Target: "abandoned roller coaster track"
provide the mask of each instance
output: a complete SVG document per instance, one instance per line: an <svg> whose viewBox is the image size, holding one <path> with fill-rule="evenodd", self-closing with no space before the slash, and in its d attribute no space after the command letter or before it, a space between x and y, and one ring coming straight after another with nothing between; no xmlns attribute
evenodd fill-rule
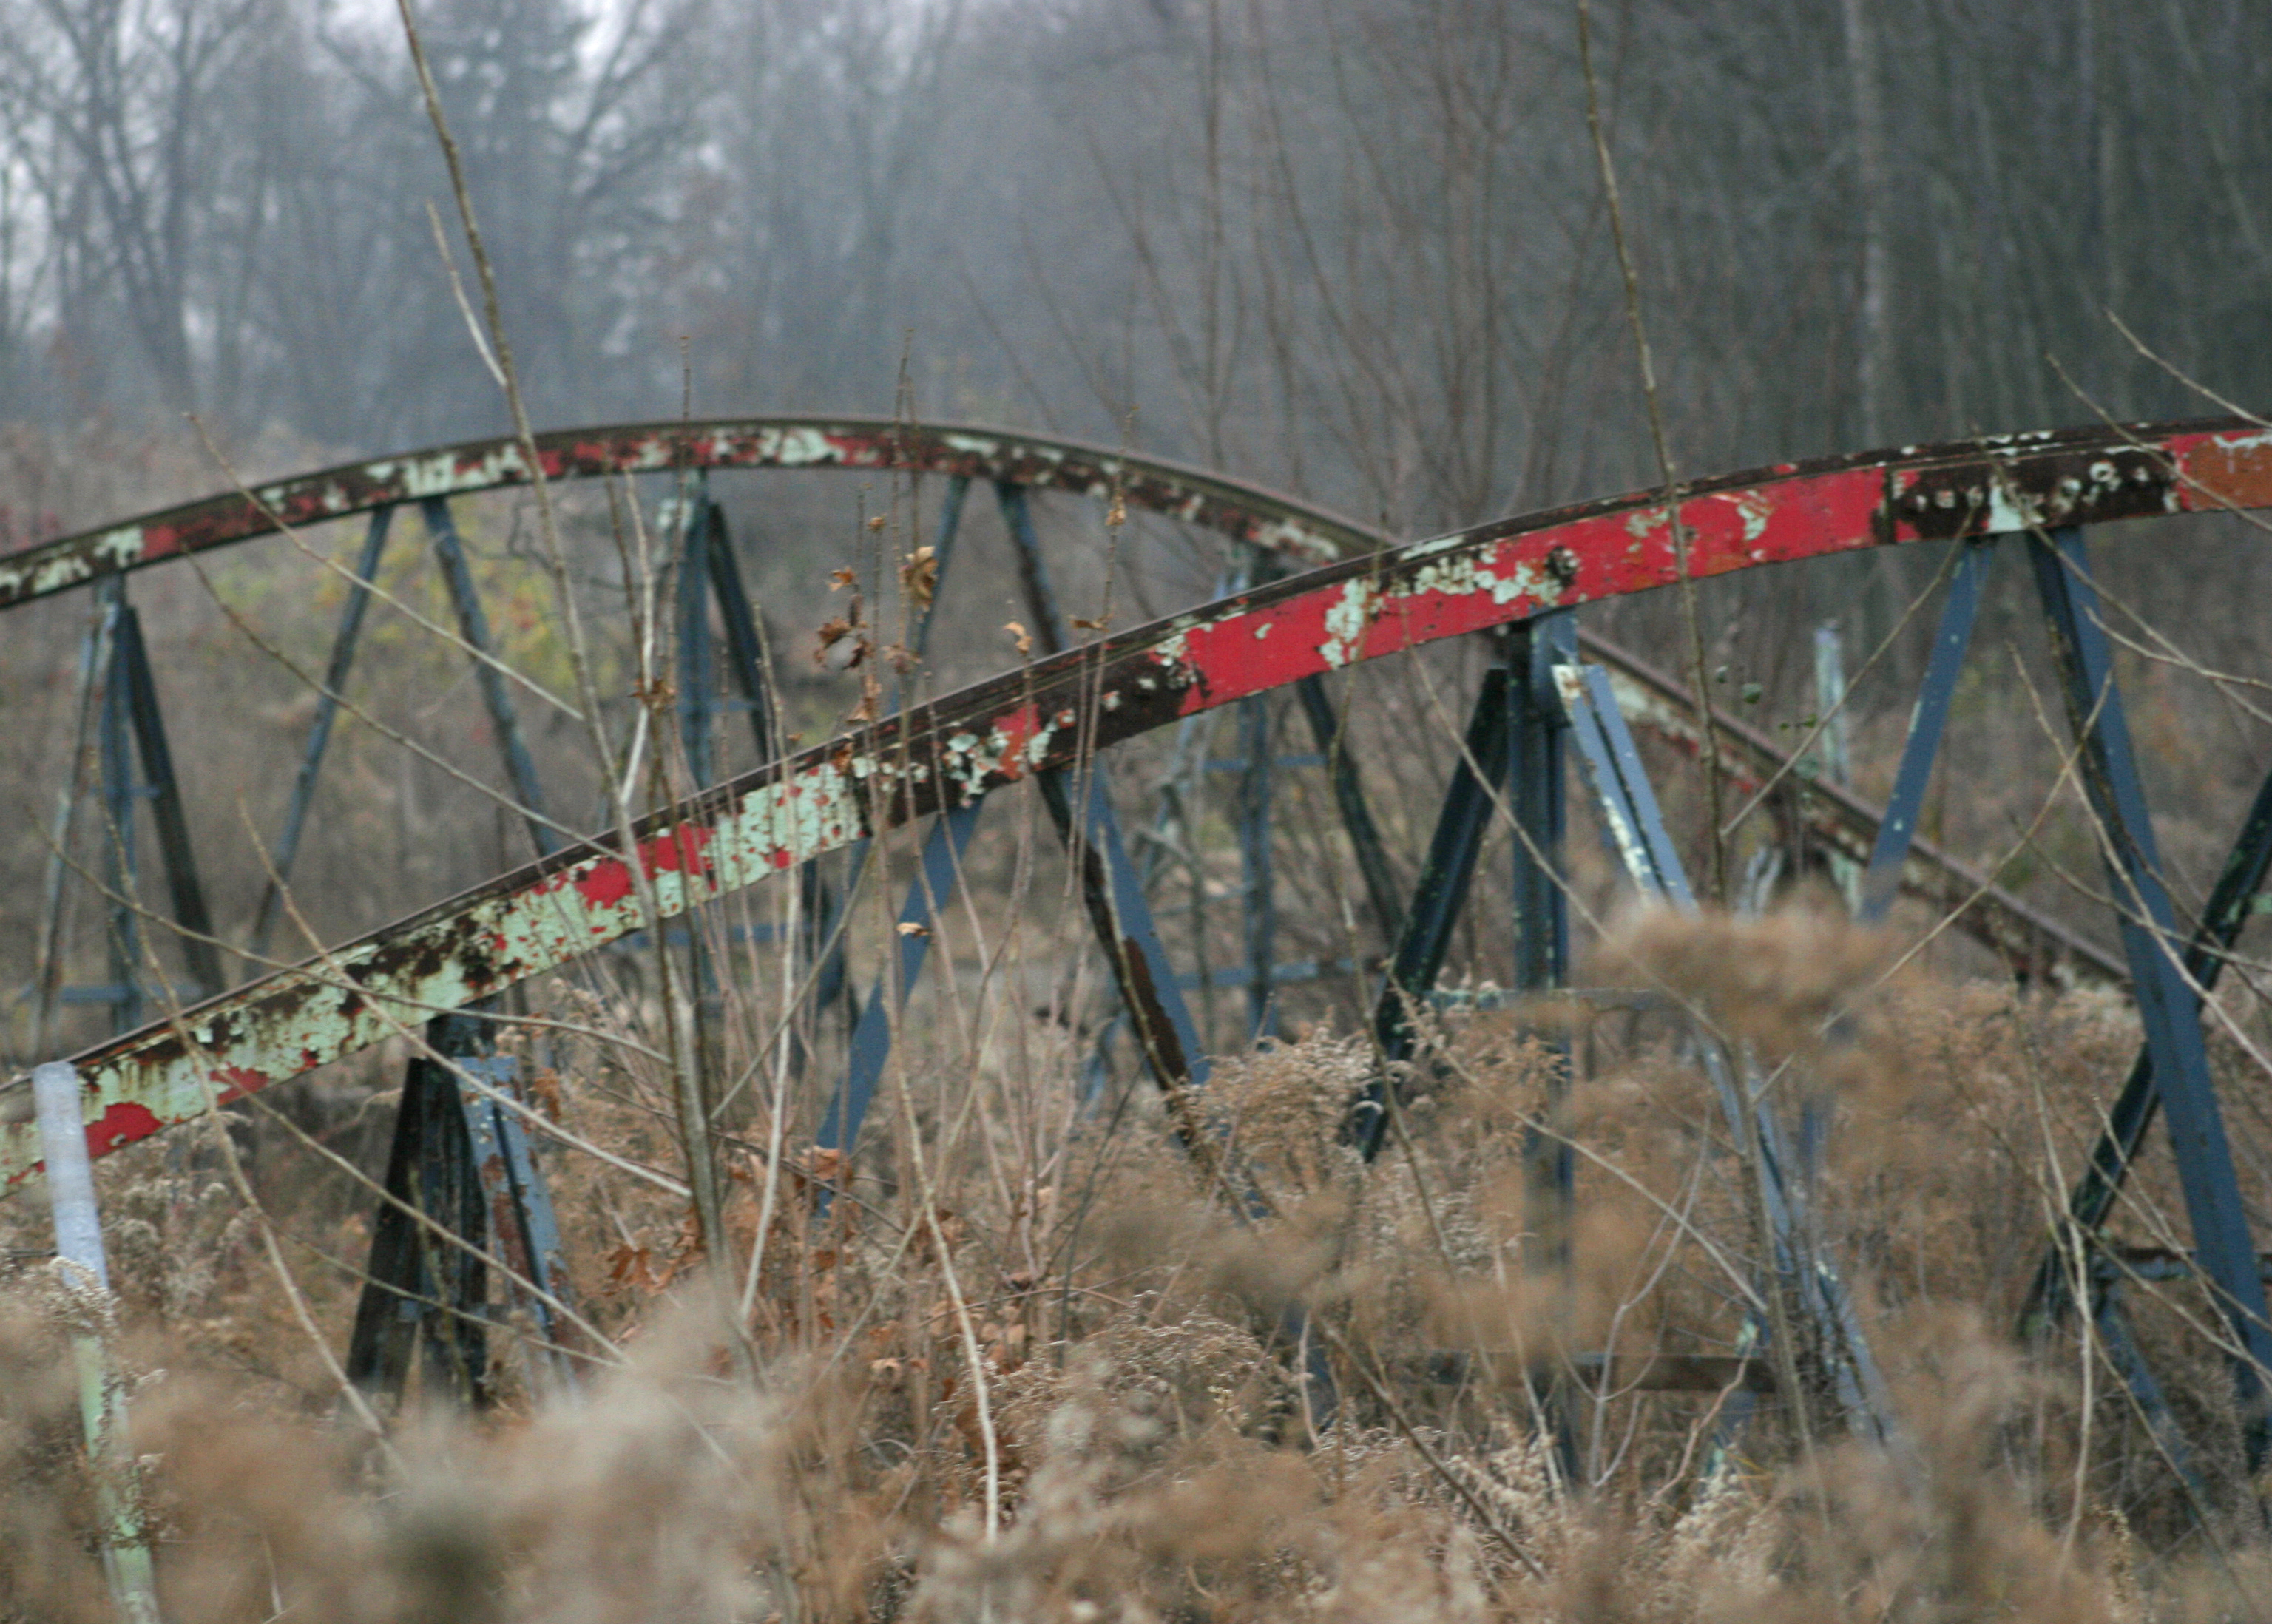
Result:
<svg viewBox="0 0 2272 1624"><path fill-rule="evenodd" d="M1412 1051L1411 1001L1431 997L1494 810L1515 827L1518 992L1561 987L1570 957L1561 852L1566 755L1573 761L1633 881L1671 907L1694 902L1628 727L1634 723L1754 790L1798 776L1777 742L1574 623L1581 605L1752 569L1925 542L1958 544L1888 805L1813 777L1782 803L1822 848L1853 865L1860 917L1880 920L1899 891L1918 897L2020 972L2131 988L2145 1039L2069 1209L2073 1224L2095 1235L2156 1113L2167 1119L2202 1276L2230 1318L2252 1460L2267 1449L2261 1372L2272 1366L2263 1286L2203 1045L2198 1014L2272 861L2272 777L2239 831L2221 881L2190 936L2181 932L2155 844L2082 535L2089 525L2272 506L2272 433L2241 420L2025 434L1787 465L1561 508L1407 544L1294 500L1173 463L995 430L839 417L646 424L549 433L534 442L547 480L762 468L835 468L942 476L941 559L974 483L991 483L1019 556L1039 653L1021 667L788 755L766 731L763 657L720 509L703 494L680 516L689 640L708 639L711 594L762 762L641 821L630 842L557 837L494 661L476 669L540 859L302 963L225 992L138 621L118 597L108 630L105 768L131 782L130 737L155 807L191 977L206 997L75 1055L90 1148L99 1156L404 1032L429 1028L439 1058L493 1068L476 1023L448 1018L676 915L900 827L932 818L899 949L899 998L922 971L929 918L990 792L1034 779L1072 853L1129 1033L1194 1151L1204 1137L1189 1102L1208 1062L1117 825L1105 769L1113 747L1158 728L1290 689L1310 717L1381 934L1390 943L1375 1029L1390 1060ZM1991 563L1999 551L2023 554L2058 654L2082 782L2105 841L2122 952L2113 956L1919 837L1917 827ZM489 631L451 520L452 499L530 483L521 445L508 438L388 458L277 482L41 544L0 560L0 610L301 525L370 515L358 579L370 580L393 513L415 505L439 551L463 640L486 659ZM1412 895L1397 894L1321 683L1352 666L1481 632L1499 640ZM1239 590L1153 624L1071 643L1036 542L1031 490L1108 498L1219 533L1254 560ZM1790 1172L1775 1193L1777 1258L1845 1355L1839 1386L1850 1413L1885 1416L1860 1328L1828 1268L1802 1263L1804 1192ZM479 1226L483 1194L520 1201L537 1181L501 1089L472 1134L505 1171L486 1185L451 1184L459 1224ZM863 1012L823 1142L850 1148L891 1041L880 996ZM352 595L276 861L288 871L366 599ZM0 1086L0 1184L15 1188L39 1165L25 1078ZM1250 917L1245 984L1261 1030L1275 977L1267 907ZM515 1269L541 1280L549 1216L531 1207L507 1228ZM1377 1148L1394 1085L1388 1071L1351 1110L1351 1137ZM407 1089L389 1189L409 1188L422 1104ZM2032 1328L2065 1312L2066 1274L2048 1254L2027 1312ZM712 709L681 703L699 781L710 777ZM1704 1055L1738 1134L1748 1109L1730 1055ZM1267 811L1242 826L1243 857L1268 894ZM383 1224L376 1243L404 1254L374 1276L406 1282L418 1266ZM392 1335L367 1298L359 1344ZM1760 1119L1771 1159L1792 1166L1777 1123ZM1266 775L1271 747L1255 734L1245 770ZM2090 1311L2118 1312L2111 1276ZM123 983L114 1017L140 1006Z"/></svg>

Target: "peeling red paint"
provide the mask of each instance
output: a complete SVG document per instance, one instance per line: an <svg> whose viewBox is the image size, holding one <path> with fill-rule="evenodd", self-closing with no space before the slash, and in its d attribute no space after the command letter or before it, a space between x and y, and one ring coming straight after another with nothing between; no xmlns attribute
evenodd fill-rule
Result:
<svg viewBox="0 0 2272 1624"><path fill-rule="evenodd" d="M576 892L596 909L610 909L632 895L634 887L628 866L619 860L609 858L578 874L572 882Z"/></svg>
<svg viewBox="0 0 2272 1624"><path fill-rule="evenodd" d="M258 1092L276 1080L265 1072L242 1066L223 1066L213 1072L211 1081L223 1085L217 1097L217 1103L226 1104L251 1093ZM303 1072L325 1062L319 1059L310 1061L303 1050L301 1071Z"/></svg>
<svg viewBox="0 0 2272 1624"><path fill-rule="evenodd" d="M707 825L684 824L676 829L644 845L640 850L648 874L665 872L706 873L710 870L706 852L715 834Z"/></svg>
<svg viewBox="0 0 2272 1624"><path fill-rule="evenodd" d="M133 1141L155 1134L164 1125L146 1106L130 1099L111 1105L101 1116L87 1126L86 1134L90 1156L101 1157L122 1144Z"/></svg>
<svg viewBox="0 0 2272 1624"><path fill-rule="evenodd" d="M1664 586L1680 573L1661 502L1645 492L1512 520L1326 567L1025 668L751 774L641 825L636 848L649 873L707 874L741 883L1044 768L1055 768L1173 719L1355 661L1379 657L1565 606ZM77 1057L93 1099L109 1101L89 1134L96 1155L203 1111L211 1076L246 1093L306 1070L642 927L630 872L612 849L587 845L561 853L326 955L360 990L348 999L308 971L286 971ZM2167 431L2074 431L1879 454L1699 483L1679 504L1693 575L2027 524L2080 523L2272 502L2272 435L2235 421ZM922 466L1087 490L1095 471L1050 475L1066 449L1013 437L965 445L955 430L832 426L771 423L613 431L557 443L544 454L564 477L624 466ZM252 533L235 498L148 522L105 566L114 570ZM1356 528L1200 475L1179 488L1234 536L1283 522L1359 538ZM279 505L330 500L328 514L407 498L370 471L420 460L399 459L280 486ZM52 546L0 561L0 604L64 587L7 566L77 556ZM458 464L492 485L513 483L518 453L503 443L460 454ZM0 1126L0 1180L13 1186L34 1164L26 1129ZM1054 726L1058 713L1095 703L1089 726ZM688 902L682 885L659 888L667 914ZM78 539L91 557L116 530Z"/></svg>

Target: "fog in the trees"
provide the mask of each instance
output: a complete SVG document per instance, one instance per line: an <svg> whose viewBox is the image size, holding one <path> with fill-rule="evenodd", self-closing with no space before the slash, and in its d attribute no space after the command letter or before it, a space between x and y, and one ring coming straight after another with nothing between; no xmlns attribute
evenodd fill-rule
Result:
<svg viewBox="0 0 2272 1624"><path fill-rule="evenodd" d="M1651 478L1569 9L1535 0L429 0L422 21L500 277L507 325L541 423L677 415L688 366L695 411L893 410L903 363L918 413L1020 422L1221 465L1415 530ZM1598 62L1679 465L1693 473L1890 441L2214 408L2122 339L2110 311L2166 361L2234 399L2261 399L2271 356L2263 176L2272 154L2262 0L1977 1L1597 4ZM505 418L452 297L428 208L455 215L392 9L308 0L0 0L0 420L147 419L194 408L228 434L275 428L348 454L499 430Z"/></svg>

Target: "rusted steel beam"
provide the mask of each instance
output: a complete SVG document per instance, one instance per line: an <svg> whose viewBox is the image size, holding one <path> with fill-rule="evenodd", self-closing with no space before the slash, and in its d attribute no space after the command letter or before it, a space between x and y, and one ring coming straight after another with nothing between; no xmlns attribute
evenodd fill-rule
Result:
<svg viewBox="0 0 2272 1624"><path fill-rule="evenodd" d="M845 845L871 830L933 813L1174 721L1321 673L1566 607L1673 583L1679 573L1663 509L1646 493L1506 520L1288 578L1035 663L723 783L643 823L632 854L581 842L335 951L80 1056L92 1146L99 1154L206 1111L210 1090L231 1097L309 1071L418 1022L544 972L644 925L625 856L651 874L665 916ZM2101 433L2024 437L1960 448L1937 462L1925 452L1775 472L1750 484L1712 481L1680 503L1692 576L1706 578L1765 565L2034 524L2179 512L2208 504L2172 467L2243 505L2272 504L2272 433L2222 426L2167 435L2157 453L2117 449ZM0 1181L19 1184L36 1163L20 1079L1 1093L0 1151Z"/></svg>
<svg viewBox="0 0 2272 1624"><path fill-rule="evenodd" d="M1821 527L1861 532L1843 543L1954 538L2029 528L2272 505L2272 434L2243 418L2044 431L1770 466L1693 483L1687 505L1709 531L1698 574L1812 553L1789 540L1807 507ZM1177 463L979 425L909 425L879 418L797 416L622 425L551 431L536 438L548 479L729 468L904 468L1109 497L1116 489L1130 505L1200 524L1239 540L1312 561L1371 550L1380 535L1304 504ZM398 503L526 484L528 475L518 442L504 438L378 459L255 487L258 503L228 494L48 542L0 558L0 609L111 574L274 531L264 506L293 525L312 524ZM1608 534L1628 527L1634 563L1655 557L1657 585L1672 576L1656 496L1644 491L1484 527L1497 535L1596 517Z"/></svg>
<svg viewBox="0 0 2272 1624"><path fill-rule="evenodd" d="M1850 511L1860 483L1879 483L1877 505L1894 539L1985 534L2027 513L2050 523L2272 504L2272 436L2242 419L2059 431L1845 457L1729 475L1696 485L1699 499L1730 505L1765 535L1768 513L1814 504ZM782 417L566 430L538 438L549 477L569 479L620 472L719 468L904 468L1107 495L1117 479L1127 501L1298 557L1365 554L1389 544L1386 535L1303 503L1165 461L980 426L899 424L885 419ZM57 540L0 560L0 609L105 573L273 532L257 505L231 494ZM289 523L314 522L430 494L467 493L526 483L516 442L493 440L383 459L261 486L257 495ZM2116 958L1993 887L1962 917L1959 925L2017 968L2035 972L2052 960L2087 984L2126 984L2126 974ZM1588 655L1614 668L1634 722L1694 750L1697 733L1684 687L1589 634ZM1859 800L1821 784L1810 798L1811 827L1835 849L1866 862L1875 819ZM1920 841L1904 867L1902 887L1947 910L1979 892L1981 877ZM1722 766L1738 777L1772 774L1782 758L1772 741L1723 717ZM1646 515L1655 498L1637 495L1542 516L1551 520L1588 512Z"/></svg>
<svg viewBox="0 0 2272 1624"><path fill-rule="evenodd" d="M734 468L901 469L1034 486L1106 498L1116 493L1130 506L1179 519L1312 563L1378 546L1378 535L1285 498L1177 463L1061 440L979 426L908 424L884 418L795 416L623 425L557 430L536 437L546 478L569 480L629 474ZM518 441L502 438L378 459L253 487L255 502L234 492L54 540L0 558L0 610L105 576L275 532L270 512L296 528L410 501L450 498L527 483L527 467Z"/></svg>

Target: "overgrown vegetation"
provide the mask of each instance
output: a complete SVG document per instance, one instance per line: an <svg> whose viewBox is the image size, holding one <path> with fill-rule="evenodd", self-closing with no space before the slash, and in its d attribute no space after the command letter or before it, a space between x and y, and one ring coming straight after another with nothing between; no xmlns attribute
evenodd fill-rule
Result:
<svg viewBox="0 0 2272 1624"><path fill-rule="evenodd" d="M1907 722L1939 558L1927 548L1598 607L1588 623L1693 673L1718 704L1815 752L1721 839L1684 763L1654 743L1648 760L1693 868L1785 874L1695 918L1639 909L1573 795L1568 896L1585 943L1575 998L1506 997L1513 947L1505 808L1368 1165L1343 1135L1391 942L1358 905L1326 786L1282 774L1274 810L1282 988L1255 1037L1234 797L1212 719L1113 752L1131 842L1217 1059L1196 1110L1200 1156L1117 1026L1085 910L1037 797L998 793L929 929L932 969L899 1019L878 1095L848 1154L818 1144L845 1063L842 1005L817 1011L794 940L812 894L766 884L516 991L490 1014L545 1129L576 1321L557 1347L490 1269L491 1403L450 1406L437 1366L396 1395L350 1392L340 1370L414 1033L105 1161L98 1169L116 1301L93 1305L52 1264L36 1192L0 1205L0 1620L109 1617L68 1335L106 1338L129 1391L168 1619L345 1620L2249 1620L2272 1611L2261 1484L2250 1480L2217 1306L2200 1282L2134 1279L2123 1291L2176 1431L2156 1433L2104 1325L2070 1320L2031 1343L2014 1330L2021 1299L2141 1037L2124 996L2054 977L2020 987L1939 920L1846 924L1838 875L1790 807L1825 765L1807 635L1839 622L1857 670L1855 788L1883 790ZM1877 438L2190 407L2192 385L2254 388L2255 2L2066 13L1848 0L1835 16L1689 6L1596 15L1599 150L1561 8L1475 1L762 4L448 0L427 20L431 105L398 42L362 12L0 0L0 546L428 434L836 403L1048 420L1281 483L1399 529ZM697 787L676 726L675 475L460 504L550 811L576 830L624 827ZM1030 655L990 517L940 580L936 487L754 475L715 491L739 537L779 679L777 735L807 742ZM526 859L423 540L400 535L278 937L290 960ZM138 577L219 932L243 946L343 586L321 529ZM2261 762L2262 540L2241 519L2100 550L2111 630L2181 913L2212 881ZM101 849L116 829L50 844L55 792L87 767L75 667L88 605L63 597L11 612L1 664L8 1058L38 1059L106 1029L36 995L46 972L79 988L108 975ZM2111 936L2040 632L2014 570L1989 601L1924 829L2074 928ZM1823 1130L1805 1235L1852 1294L1892 1396L1890 1436L1862 1437L1814 1350L1788 1333L1759 1147L1730 1134L1704 1044ZM1401 882L1458 759L1476 639L1335 678L1345 748L1359 762ZM1060 597L1085 635L1214 595L1256 560L1162 520L1049 513ZM2260 1232L2272 1207L2261 926L2243 939L2208 1024L2245 1194ZM891 993L912 829L880 837L848 894L843 945L863 999ZM1596 196L1615 164L1669 438L1651 445ZM2176 1175L2156 1139L2105 1239L2165 1262L2189 1246ZM169 1003L184 969L144 858L138 967ZM1306 750L1284 696L1263 700L1260 746ZM909 659L910 627L938 588L938 637ZM2039 239L2090 222L2052 276Z"/></svg>

